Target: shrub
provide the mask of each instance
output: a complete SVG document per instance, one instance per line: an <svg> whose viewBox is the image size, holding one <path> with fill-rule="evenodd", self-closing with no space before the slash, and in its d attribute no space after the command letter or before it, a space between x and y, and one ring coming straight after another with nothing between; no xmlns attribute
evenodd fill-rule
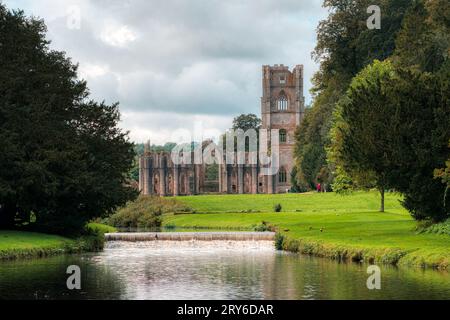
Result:
<svg viewBox="0 0 450 320"><path fill-rule="evenodd" d="M275 246L276 250L283 250L283 245L285 238L281 233L277 233L275 236Z"/></svg>
<svg viewBox="0 0 450 320"><path fill-rule="evenodd" d="M192 212L192 209L182 204L176 200L150 196L140 196L137 200L130 202L124 207L120 209L108 219L107 223L115 227L128 228L160 229L162 223L161 218L162 214L184 212Z"/></svg>
<svg viewBox="0 0 450 320"><path fill-rule="evenodd" d="M441 223L434 223L436 224L430 223L419 223L418 225L418 229L419 233L426 233L443 234L450 235L450 219L447 219L447 220Z"/></svg>
<svg viewBox="0 0 450 320"><path fill-rule="evenodd" d="M282 210L282 205L280 204L276 204L274 207L274 211L277 212L281 212Z"/></svg>
<svg viewBox="0 0 450 320"><path fill-rule="evenodd" d="M275 231L275 227L269 224L265 221L262 221L261 224L257 225L253 228L254 231L259 232L266 232L268 231L273 232Z"/></svg>

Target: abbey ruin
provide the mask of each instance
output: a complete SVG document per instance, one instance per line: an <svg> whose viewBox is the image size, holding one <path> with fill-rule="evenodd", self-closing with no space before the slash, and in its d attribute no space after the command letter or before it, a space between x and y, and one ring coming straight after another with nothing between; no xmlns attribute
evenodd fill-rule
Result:
<svg viewBox="0 0 450 320"><path fill-rule="evenodd" d="M165 196L192 195L210 192L247 194L266 193L284 193L291 189L290 178L294 163L293 153L295 129L303 118L305 109L303 91L303 65L298 65L291 71L285 65L277 65L273 66L262 66L262 83L261 114L262 124L261 128L270 131L274 129L279 130L279 168L275 174L267 175L262 172L263 166L258 158L255 164L248 161L248 156L245 157L245 163L240 164L236 161L232 164L225 163L218 165L217 181L211 181L207 180L208 165L190 162L174 164L170 152L150 152L148 147L139 161L140 168L139 175L139 188L142 194ZM195 157L192 151L191 158Z"/></svg>

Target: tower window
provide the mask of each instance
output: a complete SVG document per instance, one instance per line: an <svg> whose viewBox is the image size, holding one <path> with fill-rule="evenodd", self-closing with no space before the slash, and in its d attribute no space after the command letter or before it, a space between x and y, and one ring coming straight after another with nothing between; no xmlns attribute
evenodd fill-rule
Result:
<svg viewBox="0 0 450 320"><path fill-rule="evenodd" d="M287 182L287 173L285 169L283 168L281 168L279 172L279 183L283 183L282 184Z"/></svg>
<svg viewBox="0 0 450 320"><path fill-rule="evenodd" d="M283 85L286 83L286 80L284 76L280 76L280 84Z"/></svg>
<svg viewBox="0 0 450 320"><path fill-rule="evenodd" d="M282 129L279 131L280 143L286 143L287 141L287 133L285 129Z"/></svg>
<svg viewBox="0 0 450 320"><path fill-rule="evenodd" d="M282 95L283 96L280 96L277 102L277 109L280 111L284 111L288 109L288 101L286 96Z"/></svg>

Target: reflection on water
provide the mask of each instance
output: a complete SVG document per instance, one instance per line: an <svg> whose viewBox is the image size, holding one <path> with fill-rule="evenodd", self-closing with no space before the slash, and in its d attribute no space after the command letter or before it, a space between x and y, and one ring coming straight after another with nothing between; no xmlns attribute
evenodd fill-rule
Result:
<svg viewBox="0 0 450 320"><path fill-rule="evenodd" d="M104 252L99 253L57 257L42 259L0 263L0 299L15 299L19 298L32 299L450 299L450 278L448 274L430 270L387 267L382 267L382 289L373 291L367 289L366 284L367 276L366 271L367 265L339 263L325 259L308 257L274 251L272 242L232 242L224 241L202 242L195 241L187 242L156 241L141 243L109 243ZM66 289L66 268L70 265L80 265L82 272L82 291L70 291Z"/></svg>

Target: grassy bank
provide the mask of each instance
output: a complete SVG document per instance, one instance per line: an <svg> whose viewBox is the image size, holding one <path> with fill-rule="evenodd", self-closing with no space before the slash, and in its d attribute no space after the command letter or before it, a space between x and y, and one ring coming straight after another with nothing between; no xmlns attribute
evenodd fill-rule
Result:
<svg viewBox="0 0 450 320"><path fill-rule="evenodd" d="M86 227L90 232L89 234L75 239L68 238L60 236L40 233L19 231L0 230L0 260L24 258L42 257L66 253L75 253L101 250L103 247L103 234L107 232L115 232L115 228L95 223L91 223Z"/></svg>
<svg viewBox="0 0 450 320"><path fill-rule="evenodd" d="M184 197L178 199L200 213L180 215L164 215L164 225L187 228L239 229L252 229L263 221L276 227L280 234L279 245L286 250L345 260L363 261L401 265L409 265L447 269L450 261L450 235L446 234L423 233L419 234L416 230L416 223L399 203L399 197L394 194L386 194L386 213L378 213L379 197L377 193L366 193L360 192L349 196L340 196L333 193L321 194L243 195ZM278 203L282 205L282 213L273 213L273 206Z"/></svg>

